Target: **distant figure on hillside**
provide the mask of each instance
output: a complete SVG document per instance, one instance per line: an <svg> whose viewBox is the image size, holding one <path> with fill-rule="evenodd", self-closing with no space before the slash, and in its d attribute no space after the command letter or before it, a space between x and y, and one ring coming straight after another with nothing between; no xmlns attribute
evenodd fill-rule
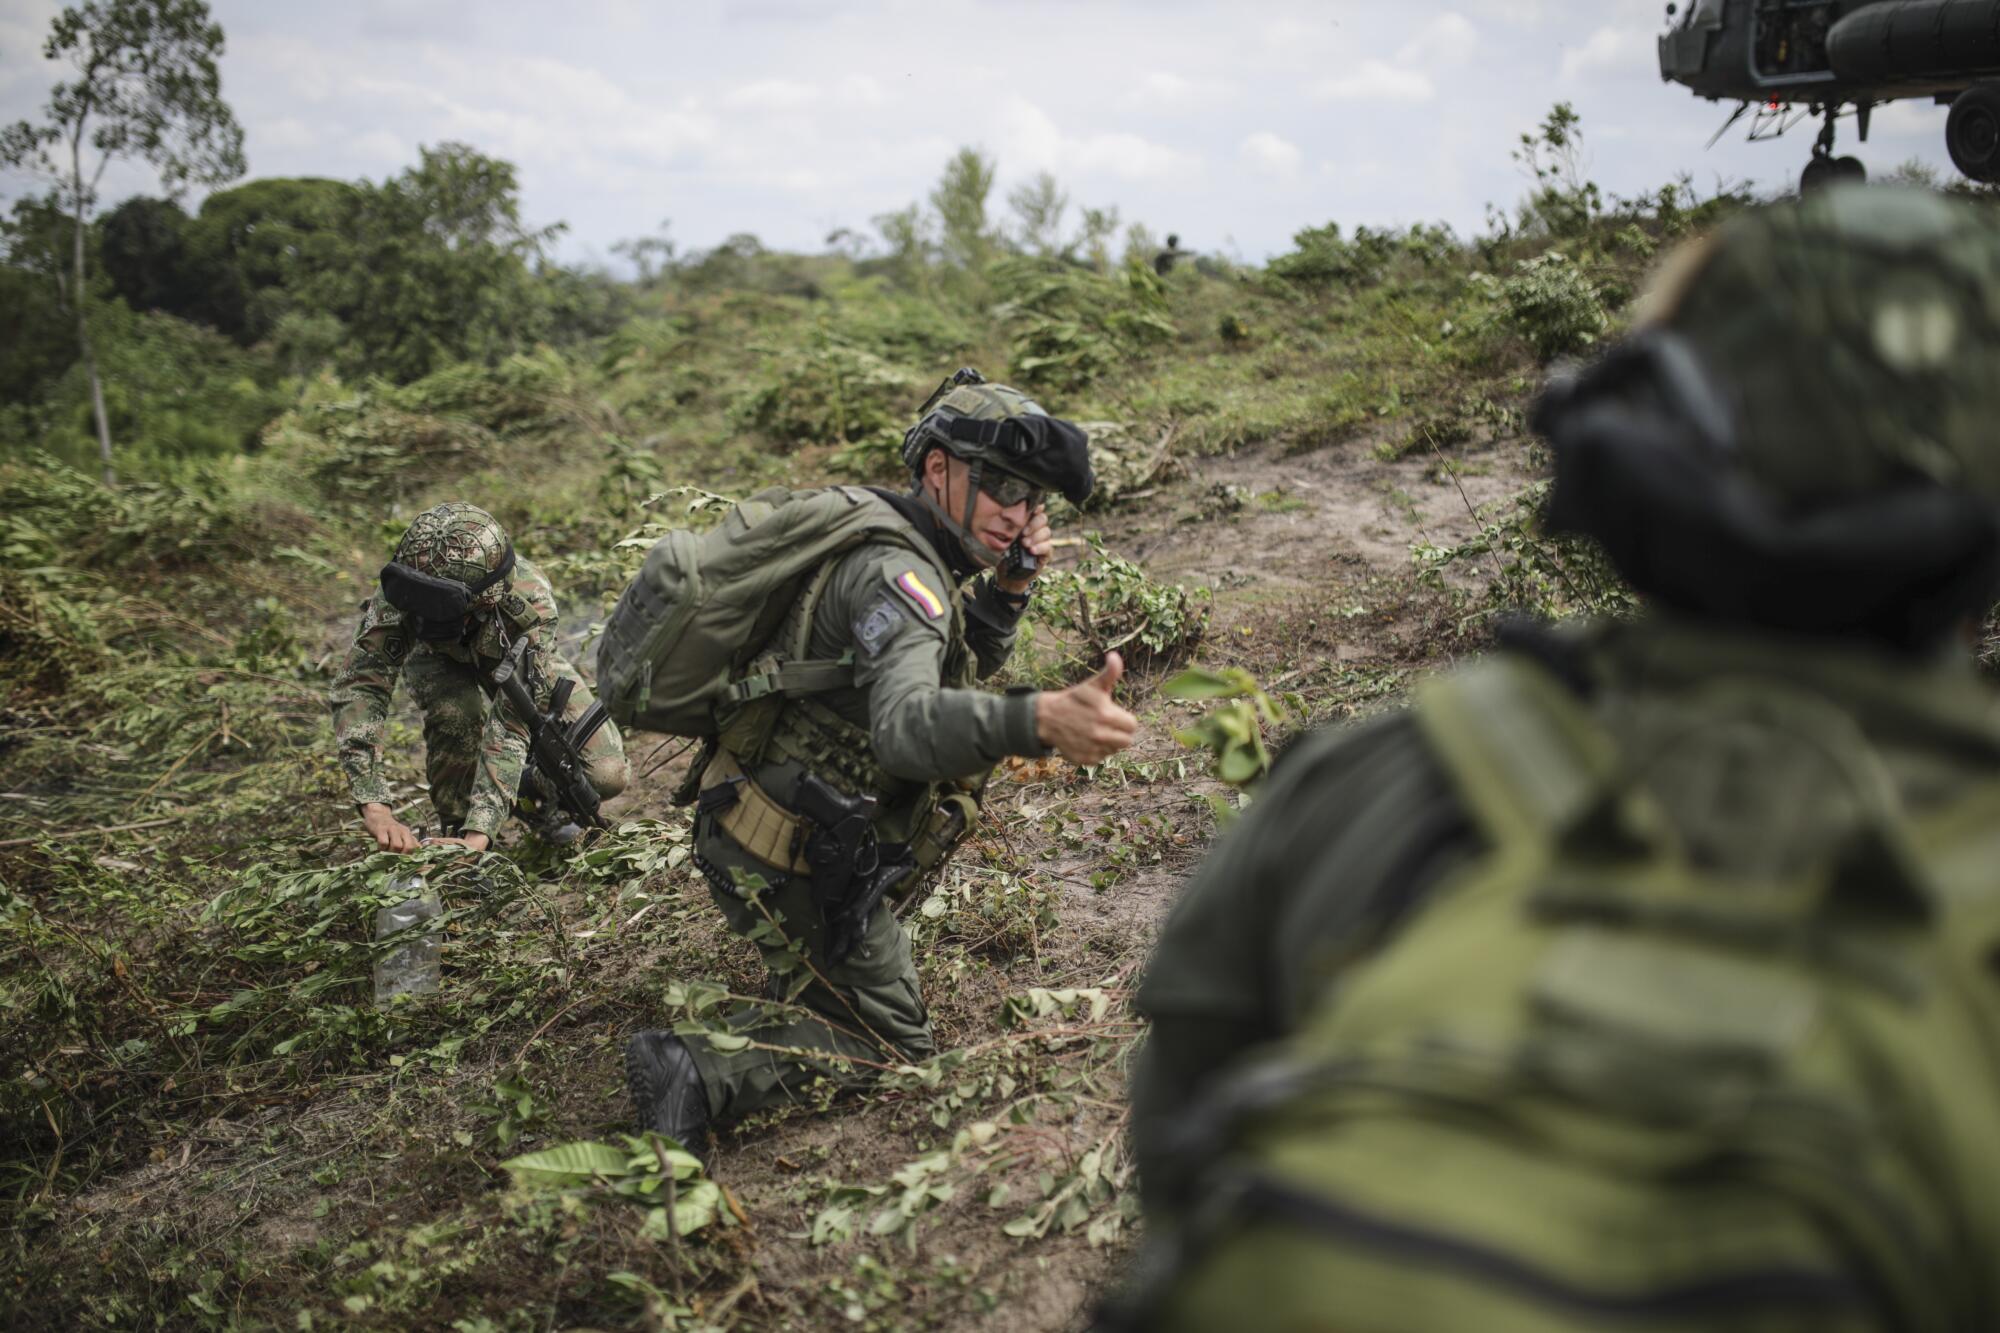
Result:
<svg viewBox="0 0 2000 1333"><path fill-rule="evenodd" d="M1156 253L1152 262L1157 274L1161 276L1167 275L1177 263L1184 259L1192 257L1195 251L1181 249L1179 234L1168 234L1166 247Z"/></svg>
<svg viewBox="0 0 2000 1333"><path fill-rule="evenodd" d="M571 724L591 711L593 693L556 646L557 608L551 584L535 564L517 555L503 529L484 509L449 501L419 515L402 537L363 615L329 696L339 757L364 825L380 849L407 853L418 846L416 834L393 814L380 749L398 675L407 680L422 713L430 800L441 826L440 840L485 850L523 795L534 801L537 829L553 842L567 842L578 832L547 794L522 788L529 767L528 721L506 699L494 697L493 672L513 655L538 708L547 710L562 681L571 682L562 718ZM623 790L629 774L617 726L604 718L582 745L590 785L605 799Z"/></svg>
<svg viewBox="0 0 2000 1333"><path fill-rule="evenodd" d="M912 491L843 489L786 496L787 505L819 505L867 529L813 571L771 643L782 646L763 672L738 682L694 787L696 860L732 930L756 940L770 967L770 994L790 1001L783 1012L752 1005L734 1014L728 1040L647 1030L626 1044L627 1081L639 1125L702 1153L711 1127L807 1097L823 1079L840 1088L866 1085L882 1064L926 1059L936 1051L908 935L888 902L934 871L971 828L988 772L1004 757L1058 753L1078 764L1096 763L1131 742L1137 721L1111 697L1123 665L1114 653L1097 676L1064 690L997 693L975 687L1006 664L1038 572L1053 548L1042 496L1053 490L1080 504L1093 489L1086 434L1017 391L963 370L940 386L903 442ZM758 530L740 511L723 522L749 544Z"/></svg>
<svg viewBox="0 0 2000 1333"><path fill-rule="evenodd" d="M1296 744L1175 905L1138 996L1153 1029L1134 1074L1132 1127L1147 1217L1147 1255L1104 1327L1422 1333L1480 1330L1968 1330L2000 1327L2000 693L1977 675L1969 644L2000 589L2000 233L1981 209L1926 193L1838 187L1732 219L1668 265L1632 335L1581 376L1550 386L1535 414L1555 458L1550 525L1596 538L1650 607L1630 622L1526 633L1482 663L1419 688L1414 708Z"/></svg>

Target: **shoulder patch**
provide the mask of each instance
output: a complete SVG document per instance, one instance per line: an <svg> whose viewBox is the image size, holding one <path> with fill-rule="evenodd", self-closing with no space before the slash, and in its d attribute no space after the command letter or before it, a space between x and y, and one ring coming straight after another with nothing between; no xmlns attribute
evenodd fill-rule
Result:
<svg viewBox="0 0 2000 1333"><path fill-rule="evenodd" d="M887 576L890 584L927 621L940 619L946 615L948 608L941 595L933 589L916 569L905 569L900 572Z"/></svg>
<svg viewBox="0 0 2000 1333"><path fill-rule="evenodd" d="M885 590L878 593L863 610L851 627L857 645L863 655L869 658L875 657L911 622L912 612L901 599Z"/></svg>

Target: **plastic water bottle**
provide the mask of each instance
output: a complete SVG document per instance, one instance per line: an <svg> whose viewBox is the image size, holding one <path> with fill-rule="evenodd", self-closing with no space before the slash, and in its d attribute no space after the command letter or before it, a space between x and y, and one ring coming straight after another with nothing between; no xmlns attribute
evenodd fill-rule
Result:
<svg viewBox="0 0 2000 1333"><path fill-rule="evenodd" d="M398 996L436 993L440 984L440 931L435 927L406 936L403 942L379 955L373 969L375 1004L385 1007ZM389 890L411 895L405 900L380 909L376 912L374 936L377 942L424 922L435 922L442 910L437 898L429 894L422 871L414 871L391 879Z"/></svg>

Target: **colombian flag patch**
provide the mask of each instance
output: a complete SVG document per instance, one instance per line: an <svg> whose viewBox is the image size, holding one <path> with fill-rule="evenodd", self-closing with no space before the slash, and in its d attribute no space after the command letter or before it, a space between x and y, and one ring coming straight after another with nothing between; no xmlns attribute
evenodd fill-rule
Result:
<svg viewBox="0 0 2000 1333"><path fill-rule="evenodd" d="M929 619L935 620L945 615L946 607L942 599L925 584L913 569L899 575L893 581L894 586L901 592Z"/></svg>

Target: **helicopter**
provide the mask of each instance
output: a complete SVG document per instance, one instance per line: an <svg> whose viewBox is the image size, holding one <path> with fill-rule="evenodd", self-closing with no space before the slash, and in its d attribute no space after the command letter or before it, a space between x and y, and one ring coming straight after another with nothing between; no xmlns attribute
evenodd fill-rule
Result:
<svg viewBox="0 0 2000 1333"><path fill-rule="evenodd" d="M1740 103L1709 144L1751 115L1749 139L1776 138L1808 118L1823 122L1801 179L1801 190L1866 176L1859 158L1834 155L1836 122L1851 114L1859 141L1866 142L1872 110L1886 101L1922 98L1950 107L1945 128L1946 149L1958 170L1973 181L2000 181L2000 0L1688 0L1684 14L1677 2L1666 5L1668 28L1657 40L1661 76L1711 101L1733 100Z"/></svg>

